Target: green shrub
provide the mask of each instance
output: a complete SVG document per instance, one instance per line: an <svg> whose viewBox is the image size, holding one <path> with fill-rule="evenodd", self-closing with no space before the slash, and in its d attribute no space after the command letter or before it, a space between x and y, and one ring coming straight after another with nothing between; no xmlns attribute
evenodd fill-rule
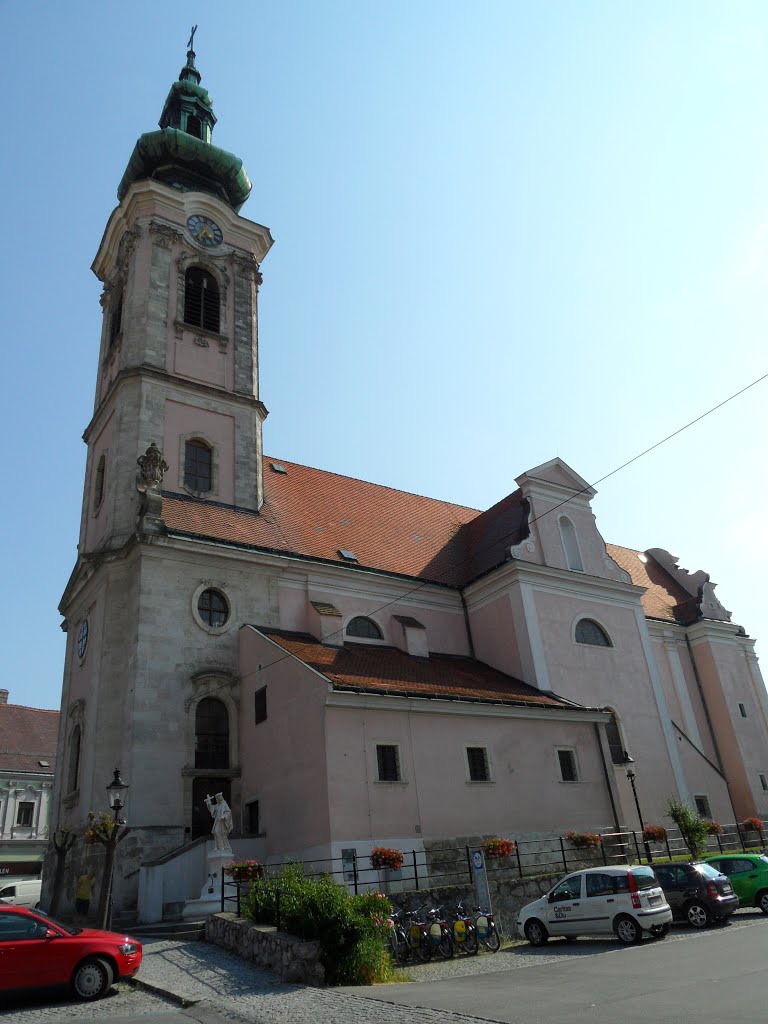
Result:
<svg viewBox="0 0 768 1024"><path fill-rule="evenodd" d="M704 819L688 805L670 796L667 801L666 810L667 816L672 819L678 828L693 860L697 860L706 849L708 841L710 822Z"/></svg>
<svg viewBox="0 0 768 1024"><path fill-rule="evenodd" d="M388 936L388 919L391 908L389 901L381 893L365 893L354 896L328 876L305 877L300 864L288 864L278 873L255 881L243 903L243 914L258 923L278 925L282 930L306 940L317 940L322 948L320 957L329 984L368 984L388 979L391 969L386 943Z"/></svg>

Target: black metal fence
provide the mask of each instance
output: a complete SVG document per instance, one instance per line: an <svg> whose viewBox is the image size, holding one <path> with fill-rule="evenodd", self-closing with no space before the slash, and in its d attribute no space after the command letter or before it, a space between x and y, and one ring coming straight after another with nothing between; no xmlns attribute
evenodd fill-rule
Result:
<svg viewBox="0 0 768 1024"><path fill-rule="evenodd" d="M645 839L641 831L604 832L587 838L560 836L538 839L514 839L514 851L507 857L485 857L485 864L489 881L568 871L586 865L639 862L691 857L678 828L669 828L665 840L656 842ZM471 854L481 846L457 846L435 847L428 843L425 849L402 852L404 864L397 870L372 867L369 854L359 854L353 849L343 851L342 857L268 863L262 865L264 871L274 875L289 864L300 864L305 875L327 874L356 893L373 889L390 892L473 884L474 872ZM709 836L705 855L764 848L765 829L748 833L738 824L723 826L723 833ZM237 882L222 876L221 909L234 909L240 914L242 895L248 891L251 882Z"/></svg>

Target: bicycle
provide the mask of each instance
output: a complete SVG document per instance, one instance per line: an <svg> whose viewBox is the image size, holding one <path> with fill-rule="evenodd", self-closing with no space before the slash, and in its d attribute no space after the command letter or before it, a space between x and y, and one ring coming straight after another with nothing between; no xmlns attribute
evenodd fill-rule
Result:
<svg viewBox="0 0 768 1024"><path fill-rule="evenodd" d="M500 934L494 922L494 916L492 913L483 911L479 906L474 908L474 913L477 915L474 922L479 942L492 953L496 953L500 949L501 941Z"/></svg>
<svg viewBox="0 0 768 1024"><path fill-rule="evenodd" d="M430 941L435 951L444 959L451 959L454 954L453 932L448 926L443 906L428 910L427 917L430 923L428 931Z"/></svg>
<svg viewBox="0 0 768 1024"><path fill-rule="evenodd" d="M452 915L453 919L452 929L454 946L468 956L476 955L479 951L479 941L477 931L470 915L466 910L461 900Z"/></svg>
<svg viewBox="0 0 768 1024"><path fill-rule="evenodd" d="M423 962L428 962L432 958L433 946L428 933L426 921L418 919L422 910L426 909L427 905L423 904L414 911L405 911L402 916L409 922L406 929L409 952Z"/></svg>
<svg viewBox="0 0 768 1024"><path fill-rule="evenodd" d="M403 926L402 917L403 916L400 912L392 911L389 918L389 925L390 929L389 936L390 946L393 958L395 962L398 966L402 966L408 960L410 952L410 948L407 935Z"/></svg>

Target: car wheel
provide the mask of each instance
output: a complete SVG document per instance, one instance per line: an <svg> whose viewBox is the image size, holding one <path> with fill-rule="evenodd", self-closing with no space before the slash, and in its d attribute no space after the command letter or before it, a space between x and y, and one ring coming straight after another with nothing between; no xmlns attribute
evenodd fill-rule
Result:
<svg viewBox="0 0 768 1024"><path fill-rule="evenodd" d="M669 933L671 929L671 923L667 923L662 925L655 926L650 930L653 936L659 939L664 939Z"/></svg>
<svg viewBox="0 0 768 1024"><path fill-rule="evenodd" d="M619 941L626 945L638 944L642 938L642 930L638 924L630 917L625 915L618 918L615 924L615 933Z"/></svg>
<svg viewBox="0 0 768 1024"><path fill-rule="evenodd" d="M76 968L72 977L72 989L75 996L79 999L85 1001L91 1001L104 996L111 986L114 979L113 971L108 962L99 958L90 958L80 963Z"/></svg>
<svg viewBox="0 0 768 1024"><path fill-rule="evenodd" d="M525 926L525 935L529 942L533 946L543 946L548 941L549 935L545 925L537 919L533 918L528 921Z"/></svg>
<svg viewBox="0 0 768 1024"><path fill-rule="evenodd" d="M759 892L756 898L756 904L763 913L768 915L768 890L764 890Z"/></svg>
<svg viewBox="0 0 768 1024"><path fill-rule="evenodd" d="M697 902L692 902L687 905L685 911L687 921L690 926L697 929L701 929L707 926L710 921L710 914L706 907L702 904Z"/></svg>

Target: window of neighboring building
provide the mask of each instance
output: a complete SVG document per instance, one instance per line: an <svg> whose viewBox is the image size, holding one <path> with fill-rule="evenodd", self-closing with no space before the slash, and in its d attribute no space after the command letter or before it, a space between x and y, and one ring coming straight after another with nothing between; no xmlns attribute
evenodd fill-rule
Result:
<svg viewBox="0 0 768 1024"><path fill-rule="evenodd" d="M708 797L705 795L693 795L697 813L704 818L711 819L712 815Z"/></svg>
<svg viewBox="0 0 768 1024"><path fill-rule="evenodd" d="M200 595L198 602L198 612L202 620L206 625L216 628L223 626L227 621L229 610L226 598L219 591L212 589L206 589Z"/></svg>
<svg viewBox="0 0 768 1024"><path fill-rule="evenodd" d="M199 438L185 441L184 485L197 492L210 492L212 488L212 448Z"/></svg>
<svg viewBox="0 0 768 1024"><path fill-rule="evenodd" d="M400 781L400 774L399 753L397 745L383 744L377 744L377 754L378 776L379 781L388 782L396 782Z"/></svg>
<svg viewBox="0 0 768 1024"><path fill-rule="evenodd" d="M363 616L357 616L350 620L346 628L346 636L365 639L375 639L379 640L383 639L381 631L376 623L372 620Z"/></svg>
<svg viewBox="0 0 768 1024"><path fill-rule="evenodd" d="M81 730L79 725L75 725L70 738L70 745L68 769L67 782L67 791L71 793L78 789L81 749Z"/></svg>
<svg viewBox="0 0 768 1024"><path fill-rule="evenodd" d="M227 709L223 702L215 698L203 698L197 705L195 717L195 768L229 768L229 721Z"/></svg>
<svg viewBox="0 0 768 1024"><path fill-rule="evenodd" d="M490 781L489 767L486 747L466 747L470 780L474 782L485 782Z"/></svg>
<svg viewBox="0 0 768 1024"><path fill-rule="evenodd" d="M570 748L557 748L557 754L561 780L562 782L574 782L578 781L578 775L575 751Z"/></svg>
<svg viewBox="0 0 768 1024"><path fill-rule="evenodd" d="M104 495L105 467L105 455L103 452L98 463L94 480L94 499L93 503L94 511L98 510L102 503Z"/></svg>
<svg viewBox="0 0 768 1024"><path fill-rule="evenodd" d="M575 639L577 643L595 646L608 647L612 646L611 640L603 628L593 620L584 618L578 622L575 629Z"/></svg>
<svg viewBox="0 0 768 1024"><path fill-rule="evenodd" d="M626 754L616 715L613 711L611 711L609 720L606 724L606 731L611 757L613 764L622 765L626 763Z"/></svg>
<svg viewBox="0 0 768 1024"><path fill-rule="evenodd" d="M259 806L259 800L250 801L246 806L247 818L247 824L248 832L252 835L260 835Z"/></svg>
<svg viewBox="0 0 768 1024"><path fill-rule="evenodd" d="M739 704L738 705L741 717L746 718L747 716L747 712L744 703L739 702Z"/></svg>
<svg viewBox="0 0 768 1024"><path fill-rule="evenodd" d="M33 822L34 802L24 801L17 804L17 815L16 824L20 826L31 827Z"/></svg>
<svg viewBox="0 0 768 1024"><path fill-rule="evenodd" d="M765 791L768 790L768 780L764 773L759 773L759 777L762 789Z"/></svg>
<svg viewBox="0 0 768 1024"><path fill-rule="evenodd" d="M267 688L265 685L254 694L255 712L255 724L259 724L267 719Z"/></svg>
<svg viewBox="0 0 768 1024"><path fill-rule="evenodd" d="M575 528L571 520L566 516L561 516L559 520L559 524L561 539L568 568L575 571L583 572L583 564L581 556L576 533Z"/></svg>
<svg viewBox="0 0 768 1024"><path fill-rule="evenodd" d="M112 348L120 336L122 324L122 314L123 298L121 293L113 307L110 318L109 331L109 348Z"/></svg>
<svg viewBox="0 0 768 1024"><path fill-rule="evenodd" d="M185 275L184 312L184 322L190 325L218 333L220 328L220 296L218 284L211 274L199 267L189 267Z"/></svg>

